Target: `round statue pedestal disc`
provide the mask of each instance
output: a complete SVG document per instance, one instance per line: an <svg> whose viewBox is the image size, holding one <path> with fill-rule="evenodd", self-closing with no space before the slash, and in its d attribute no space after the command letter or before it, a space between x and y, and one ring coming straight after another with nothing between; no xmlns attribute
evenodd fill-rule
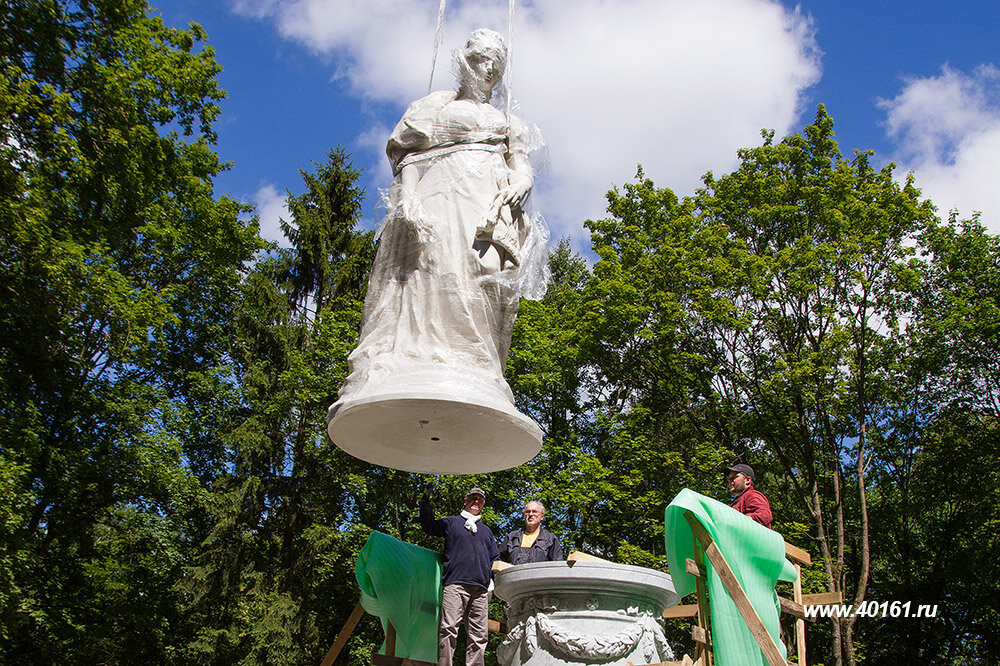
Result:
<svg viewBox="0 0 1000 666"><path fill-rule="evenodd" d="M488 406L437 397L382 396L335 405L328 417L328 430L331 440L348 454L370 463L409 472L433 474L469 474L493 472L510 468L528 461L540 452L543 432L534 421L510 407L499 405Z"/></svg>

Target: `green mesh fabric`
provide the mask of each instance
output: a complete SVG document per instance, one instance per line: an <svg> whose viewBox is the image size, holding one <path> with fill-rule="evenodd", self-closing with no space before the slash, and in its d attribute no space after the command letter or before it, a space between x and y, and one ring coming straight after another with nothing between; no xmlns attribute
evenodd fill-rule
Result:
<svg viewBox="0 0 1000 666"><path fill-rule="evenodd" d="M684 516L684 511L691 511L706 529L729 564L757 613L783 655L787 654L780 639L778 602L775 586L778 580L793 581L796 576L794 565L784 558L784 541L780 534L759 524L722 503L684 488L665 510L665 543L669 569L677 595L683 597L696 589L696 579L685 571L685 558L694 559L694 542L691 529ZM718 666L742 666L767 665L767 661L713 568L706 558L711 618L713 653Z"/></svg>
<svg viewBox="0 0 1000 666"><path fill-rule="evenodd" d="M366 611L381 618L384 631L388 619L396 630L396 656L430 662L437 662L438 621L441 602L441 566L439 553L401 541L374 530L360 552L355 567L357 581L361 590L361 603Z"/></svg>

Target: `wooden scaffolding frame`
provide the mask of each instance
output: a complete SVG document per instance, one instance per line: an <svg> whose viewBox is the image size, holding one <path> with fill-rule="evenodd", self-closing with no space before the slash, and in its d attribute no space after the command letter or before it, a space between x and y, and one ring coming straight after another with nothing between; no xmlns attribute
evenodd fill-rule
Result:
<svg viewBox="0 0 1000 666"><path fill-rule="evenodd" d="M663 613L664 618L694 617L697 621L690 631L696 646L694 658L684 655L681 661L671 661L641 666L712 666L713 660L710 621L710 602L707 589L706 557L711 564L765 657L770 666L788 666L777 646L751 604L746 594L718 546L693 513L685 511L684 516L691 528L694 541L694 559L686 559L685 570L696 578L696 603L668 608ZM815 622L816 617L806 617L804 605L840 603L841 593L803 595L801 581L801 566L811 564L811 556L805 551L785 542L785 555L795 566L797 577L793 585L793 600L778 596L781 611L795 617L797 666L806 666L805 621ZM627 666L637 666L629 662Z"/></svg>
<svg viewBox="0 0 1000 666"><path fill-rule="evenodd" d="M437 666L435 662L429 662L408 658L396 656L396 629L387 619L386 624L385 654L375 653L371 655L370 662L373 666ZM332 666L349 639L365 611L360 602L356 606L336 637L320 666ZM488 631L494 633L506 633L507 627L505 622L490 619L488 623Z"/></svg>
<svg viewBox="0 0 1000 666"><path fill-rule="evenodd" d="M671 607L662 612L664 618L695 617L697 623L690 629L696 646L694 659L686 654L680 661L670 661L640 666L713 666L710 620L710 602L707 589L706 558L712 565L770 666L788 666L718 546L692 512L685 511L684 516L691 528L694 541L694 559L685 560L685 570L696 578L696 603ZM805 551L785 542L785 555L795 566L797 577L793 585L793 600L778 596L781 611L796 617L796 642L797 666L806 666L805 647L805 621L816 622L816 617L806 617L804 605L821 605L841 603L840 592L809 595L802 594L801 567L811 563L811 556ZM373 666L436 666L435 663L395 656L396 631L391 622L386 622L386 654L372 654L370 662ZM338 634L320 666L332 666L365 612L359 601ZM506 633L506 626L501 622L489 619L489 632ZM597 560L598 558L574 551L567 560ZM639 666L631 663L627 662L628 666Z"/></svg>

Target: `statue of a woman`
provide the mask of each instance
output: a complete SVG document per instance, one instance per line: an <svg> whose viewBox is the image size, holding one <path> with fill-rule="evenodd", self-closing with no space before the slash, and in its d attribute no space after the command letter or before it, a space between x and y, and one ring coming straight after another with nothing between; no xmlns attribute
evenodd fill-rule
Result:
<svg viewBox="0 0 1000 666"><path fill-rule="evenodd" d="M483 28L473 32L458 57L460 84L458 92L435 92L411 104L392 133L386 150L394 173L388 213L368 287L360 342L349 358L350 373L328 415L330 436L337 445L359 458L398 469L439 473L471 473L503 469L528 460L539 451L541 434L536 423L514 410L512 394L503 374L519 300L517 286L525 243L533 229L522 208L533 184L525 143L526 125L488 103L505 69L506 51L500 34Z"/></svg>

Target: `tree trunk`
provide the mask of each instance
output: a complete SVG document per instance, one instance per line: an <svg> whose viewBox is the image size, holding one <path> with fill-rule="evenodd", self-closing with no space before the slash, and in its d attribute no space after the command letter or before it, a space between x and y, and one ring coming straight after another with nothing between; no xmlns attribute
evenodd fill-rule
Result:
<svg viewBox="0 0 1000 666"><path fill-rule="evenodd" d="M862 421L857 451L857 459L856 463L859 498L859 506L861 521L861 570L859 575L857 592L853 603L855 608L864 601L870 570L870 549L865 477L866 427L864 421ZM853 646L853 628L857 617L852 615L847 621L846 645L848 658L850 666L856 666L856 659Z"/></svg>

